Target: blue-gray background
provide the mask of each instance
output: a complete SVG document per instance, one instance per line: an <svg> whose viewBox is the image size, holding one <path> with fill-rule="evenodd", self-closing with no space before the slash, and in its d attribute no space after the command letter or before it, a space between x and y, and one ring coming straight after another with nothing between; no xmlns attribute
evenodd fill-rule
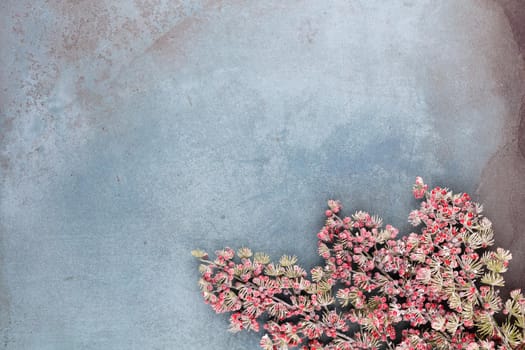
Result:
<svg viewBox="0 0 525 350"><path fill-rule="evenodd" d="M0 5L0 164L1 180L0 235L0 348L10 349L257 349L258 335L227 333L227 316L216 316L201 300L197 286L197 265L188 252L197 247L213 251L224 246L249 246L278 258L282 253L295 254L308 269L317 263L315 234L322 225L326 199L342 199L349 213L361 208L376 213L407 233L406 216L414 204L409 188L418 174L431 184L469 192L485 204L487 216L494 220L499 244L512 249L516 260L509 274L509 287L523 287L525 247L523 211L525 207L525 118L520 117L521 100L525 92L523 50L525 39L525 3L519 0L497 1L202 1L132 0L57 1L3 0Z"/></svg>

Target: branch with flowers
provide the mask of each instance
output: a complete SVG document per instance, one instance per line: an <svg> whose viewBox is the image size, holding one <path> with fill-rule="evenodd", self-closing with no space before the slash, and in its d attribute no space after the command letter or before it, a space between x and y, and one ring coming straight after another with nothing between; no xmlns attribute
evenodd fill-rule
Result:
<svg viewBox="0 0 525 350"><path fill-rule="evenodd" d="M259 345L266 350L297 348L306 350L389 349L407 350L454 349L525 349L525 298L519 289L512 292L504 302L498 290L505 284L502 275L507 269L512 253L501 248L488 250L494 243L491 222L481 214L482 206L472 201L467 193L454 193L445 188L436 187L430 191L419 176L412 189L416 199L421 199L420 207L409 214L409 222L421 230L396 239L399 231L390 225L383 226L380 218L361 211L349 216L341 215L341 203L329 200L325 225L318 234L318 251L325 265L314 267L309 274L298 265L296 256L282 256L278 262L271 262L269 256L263 253L254 253L248 248L241 248L236 252L229 247L217 252L213 261L203 250L195 250L191 253L200 260L200 286L204 300L218 313L230 312L230 331L252 330L258 332L262 324L265 331Z"/></svg>

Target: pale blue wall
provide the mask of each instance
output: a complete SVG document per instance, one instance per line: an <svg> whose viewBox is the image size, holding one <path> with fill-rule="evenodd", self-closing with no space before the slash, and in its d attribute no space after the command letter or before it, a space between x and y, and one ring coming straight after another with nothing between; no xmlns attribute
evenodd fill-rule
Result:
<svg viewBox="0 0 525 350"><path fill-rule="evenodd" d="M417 174L430 183L476 193L489 160L505 145L513 148L520 99L523 92L523 63L502 7L490 1L315 1L261 2L85 1L77 4L39 1L5 1L0 6L1 45L0 92L2 190L1 195L1 348L15 349L257 349L258 336L227 333L227 316L215 316L199 297L197 264L188 253L194 248L214 249L247 245L279 257L282 253L296 254L307 268L317 263L315 233L321 227L327 198L341 199L349 211L363 209L382 215L387 221L407 231L406 217L413 204L409 189Z"/></svg>

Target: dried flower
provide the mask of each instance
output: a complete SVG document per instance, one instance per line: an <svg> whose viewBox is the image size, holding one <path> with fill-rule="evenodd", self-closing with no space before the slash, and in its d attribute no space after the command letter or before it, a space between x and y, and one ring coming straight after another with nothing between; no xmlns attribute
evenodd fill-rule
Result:
<svg viewBox="0 0 525 350"><path fill-rule="evenodd" d="M235 253L230 247L217 251L215 260L210 260L203 250L195 250L191 253L201 261L199 283L204 300L218 313L230 312L230 331L252 330L258 332L262 323L265 332L260 341L261 349L272 350L293 348L338 350L357 349L504 349L511 350L525 347L525 298L520 290L513 291L505 302L500 296L498 288L504 285L503 275L513 255L500 247L493 251L484 251L494 243L491 222L481 215L482 206L473 202L467 193L455 194L444 188L436 187L429 191L421 178L417 177L413 189L414 198L422 199L419 208L410 212L409 221L421 230L396 239L398 230L390 225L381 228L382 220L363 211L345 217L341 216L341 203L329 200L325 226L317 233L319 254L325 265L312 268L310 275L297 264L297 257L285 255L273 264L268 255L241 248Z"/></svg>

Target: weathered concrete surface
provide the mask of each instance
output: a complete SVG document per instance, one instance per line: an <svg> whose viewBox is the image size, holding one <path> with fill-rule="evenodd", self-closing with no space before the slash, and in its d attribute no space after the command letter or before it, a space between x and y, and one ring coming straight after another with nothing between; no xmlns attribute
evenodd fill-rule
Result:
<svg viewBox="0 0 525 350"><path fill-rule="evenodd" d="M523 129L519 111L525 91L523 55L523 6L521 1L401 1L388 3L369 1L287 2L193 1L4 1L0 5L0 115L1 227L0 324L3 334L1 346L7 349L256 349L258 337L253 334L227 334L227 316L216 316L201 301L196 284L197 266L188 253L195 246L212 251L223 246L249 245L277 257L283 253L297 254L308 268L316 263L315 232L322 224L323 203L330 197L341 198L349 210L364 209L383 215L385 220L408 231L405 218L413 204L408 191L415 175L422 175L428 182L475 194L495 223L499 244L511 249L517 259L511 269L510 287L523 287L525 248L523 213L525 202Z"/></svg>

